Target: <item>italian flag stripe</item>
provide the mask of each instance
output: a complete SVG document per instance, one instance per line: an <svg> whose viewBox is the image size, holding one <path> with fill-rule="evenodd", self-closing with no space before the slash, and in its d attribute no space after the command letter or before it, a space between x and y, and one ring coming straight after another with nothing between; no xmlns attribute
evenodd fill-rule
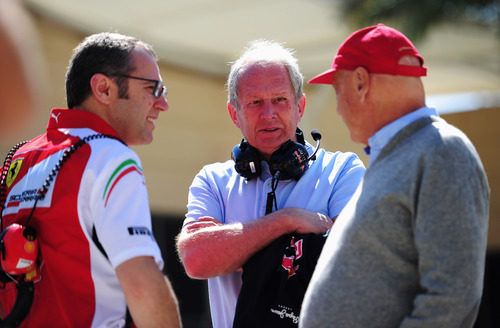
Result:
<svg viewBox="0 0 500 328"><path fill-rule="evenodd" d="M103 200L106 199L106 205L112 190L119 180L127 174L131 172L135 171L142 175L142 169L138 166L137 162L132 159L128 159L121 163L115 170L112 174L107 183L105 189L103 193Z"/></svg>

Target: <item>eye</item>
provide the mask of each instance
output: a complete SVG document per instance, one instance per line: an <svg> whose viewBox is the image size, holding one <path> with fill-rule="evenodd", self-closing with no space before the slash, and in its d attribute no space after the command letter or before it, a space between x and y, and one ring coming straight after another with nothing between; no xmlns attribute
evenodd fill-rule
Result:
<svg viewBox="0 0 500 328"><path fill-rule="evenodd" d="M276 97L273 101L276 103L286 102L287 100L287 98L285 97L279 96L281 97Z"/></svg>

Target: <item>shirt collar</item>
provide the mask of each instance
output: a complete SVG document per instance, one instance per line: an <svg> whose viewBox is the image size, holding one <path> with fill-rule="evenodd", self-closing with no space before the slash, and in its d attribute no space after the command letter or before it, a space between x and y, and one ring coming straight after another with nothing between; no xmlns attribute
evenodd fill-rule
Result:
<svg viewBox="0 0 500 328"><path fill-rule="evenodd" d="M368 140L368 147L364 149L370 157L370 163L373 163L385 145L402 129L409 124L421 118L432 116L438 116L437 111L433 108L426 107L422 107L403 116L399 118L388 124L379 130L372 136Z"/></svg>
<svg viewBox="0 0 500 328"><path fill-rule="evenodd" d="M89 128L99 133L112 135L118 138L120 137L116 131L105 121L97 115L87 111L75 109L71 109L53 108L47 126L47 130L55 129L74 128Z"/></svg>

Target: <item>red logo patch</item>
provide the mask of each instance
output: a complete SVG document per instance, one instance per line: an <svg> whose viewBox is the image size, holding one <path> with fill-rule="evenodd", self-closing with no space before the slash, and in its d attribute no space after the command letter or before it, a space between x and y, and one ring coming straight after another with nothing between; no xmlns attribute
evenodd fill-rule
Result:
<svg viewBox="0 0 500 328"><path fill-rule="evenodd" d="M294 266L294 261L302 257L302 249L303 239L301 239L296 242L295 243L293 235L290 244L290 245L286 247L285 252L283 256L282 262L282 266L288 273L288 279L297 273L295 272L299 269L299 265Z"/></svg>

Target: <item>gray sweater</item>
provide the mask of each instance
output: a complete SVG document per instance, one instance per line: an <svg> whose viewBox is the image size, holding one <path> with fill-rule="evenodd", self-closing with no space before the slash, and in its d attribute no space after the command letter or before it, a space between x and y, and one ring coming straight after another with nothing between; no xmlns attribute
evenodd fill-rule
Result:
<svg viewBox="0 0 500 328"><path fill-rule="evenodd" d="M368 169L358 190L337 220L324 247L305 297L301 313L300 327L471 327L475 320L481 299L489 212L489 189L486 176L478 155L469 139L460 131L439 118L426 117L413 122L398 133L385 147Z"/></svg>

